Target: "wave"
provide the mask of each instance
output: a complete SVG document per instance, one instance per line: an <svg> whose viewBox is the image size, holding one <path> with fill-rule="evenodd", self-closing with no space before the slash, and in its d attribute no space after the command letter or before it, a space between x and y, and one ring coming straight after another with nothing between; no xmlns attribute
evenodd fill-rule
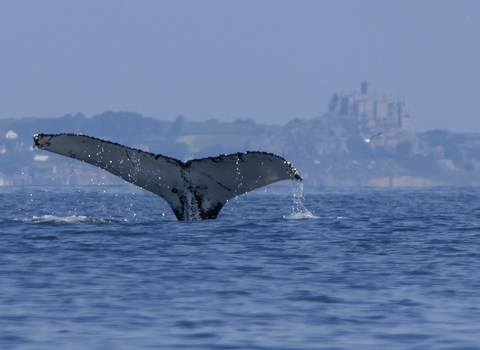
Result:
<svg viewBox="0 0 480 350"><path fill-rule="evenodd" d="M41 216L34 216L30 218L16 219L14 221L19 221L31 223L92 223L107 223L125 221L129 221L125 218L120 219L118 218L96 218L83 215L71 215L67 216L47 215L43 215Z"/></svg>
<svg viewBox="0 0 480 350"><path fill-rule="evenodd" d="M306 209L303 211L293 211L290 215L286 216L283 217L286 219L319 219L320 217L315 215L308 210Z"/></svg>

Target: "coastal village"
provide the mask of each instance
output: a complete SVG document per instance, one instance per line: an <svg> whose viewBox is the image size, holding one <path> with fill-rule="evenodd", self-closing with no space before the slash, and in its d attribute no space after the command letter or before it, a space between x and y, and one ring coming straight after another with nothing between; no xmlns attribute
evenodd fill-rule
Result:
<svg viewBox="0 0 480 350"><path fill-rule="evenodd" d="M33 148L32 135L37 132L56 133L66 132L83 133L124 144L136 148L184 160L221 154L250 150L264 151L281 155L293 163L301 172L307 185L314 186L380 186L384 187L454 185L480 185L480 135L471 133L466 134L435 130L416 134L411 127L412 116L410 107L404 98L388 99L385 94L377 93L370 82L365 81L360 84L360 91L349 93L337 92L329 99L328 112L310 119L295 119L284 125L259 125L249 119L226 123L213 119L202 122L191 122L185 117L179 116L172 122L125 112L106 112L101 115L88 118L80 114L56 118L8 120L0 120L0 186L78 186L104 184L123 184L123 180L90 165ZM379 134L372 142L365 142L361 134L369 136Z"/></svg>

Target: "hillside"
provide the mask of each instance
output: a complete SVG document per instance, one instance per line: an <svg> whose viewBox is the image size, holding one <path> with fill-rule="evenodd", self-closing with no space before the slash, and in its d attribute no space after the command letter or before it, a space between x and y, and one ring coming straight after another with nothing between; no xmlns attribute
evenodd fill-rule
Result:
<svg viewBox="0 0 480 350"><path fill-rule="evenodd" d="M390 102L384 95L375 93L369 83L363 82L359 93L345 94L334 94L330 102L329 111L322 116L307 120L295 119L284 125L259 125L250 119L239 119L230 123L210 119L203 122L194 122L181 115L173 121L163 121L131 112L108 112L88 118L81 114L52 118L0 119L0 185L74 185L104 183L119 183L118 179L88 165L32 148L32 135L36 133L82 133L183 160L249 150L265 151L281 155L292 162L302 173L307 184L313 186L421 186L444 185L480 185L480 133L454 133L442 130L414 133L410 127L410 108L405 101ZM380 133L371 143L365 143L360 134L371 135Z"/></svg>

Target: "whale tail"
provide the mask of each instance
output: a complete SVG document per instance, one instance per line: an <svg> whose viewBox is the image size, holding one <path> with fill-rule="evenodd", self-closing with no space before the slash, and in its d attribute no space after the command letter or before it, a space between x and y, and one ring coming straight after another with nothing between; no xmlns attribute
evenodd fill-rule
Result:
<svg viewBox="0 0 480 350"><path fill-rule="evenodd" d="M227 201L237 196L278 181L290 179L302 182L302 178L294 167L282 157L267 152L244 152L192 160L185 162L158 154L151 153L81 134L35 134L33 138L35 147L85 162L105 170L129 182L156 194L161 197L168 203L178 220L194 220L215 219Z"/></svg>

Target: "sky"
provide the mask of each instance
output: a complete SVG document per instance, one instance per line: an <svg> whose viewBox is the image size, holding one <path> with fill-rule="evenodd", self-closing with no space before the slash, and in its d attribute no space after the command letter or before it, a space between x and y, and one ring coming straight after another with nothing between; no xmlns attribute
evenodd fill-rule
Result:
<svg viewBox="0 0 480 350"><path fill-rule="evenodd" d="M386 95L389 100L404 99L411 105L413 131L424 131L438 128L453 131L480 131L480 1L410 0L395 1L359 0L312 1L256 0L218 0L132 1L114 0L24 1L2 0L0 4L0 118L51 117L82 113L89 117L107 111L132 111L163 120L174 120L179 114L194 122L215 118L222 121L250 118L261 124L284 124L296 118L309 120L328 112L328 103L334 92L359 92L361 81L372 82L375 91Z"/></svg>

